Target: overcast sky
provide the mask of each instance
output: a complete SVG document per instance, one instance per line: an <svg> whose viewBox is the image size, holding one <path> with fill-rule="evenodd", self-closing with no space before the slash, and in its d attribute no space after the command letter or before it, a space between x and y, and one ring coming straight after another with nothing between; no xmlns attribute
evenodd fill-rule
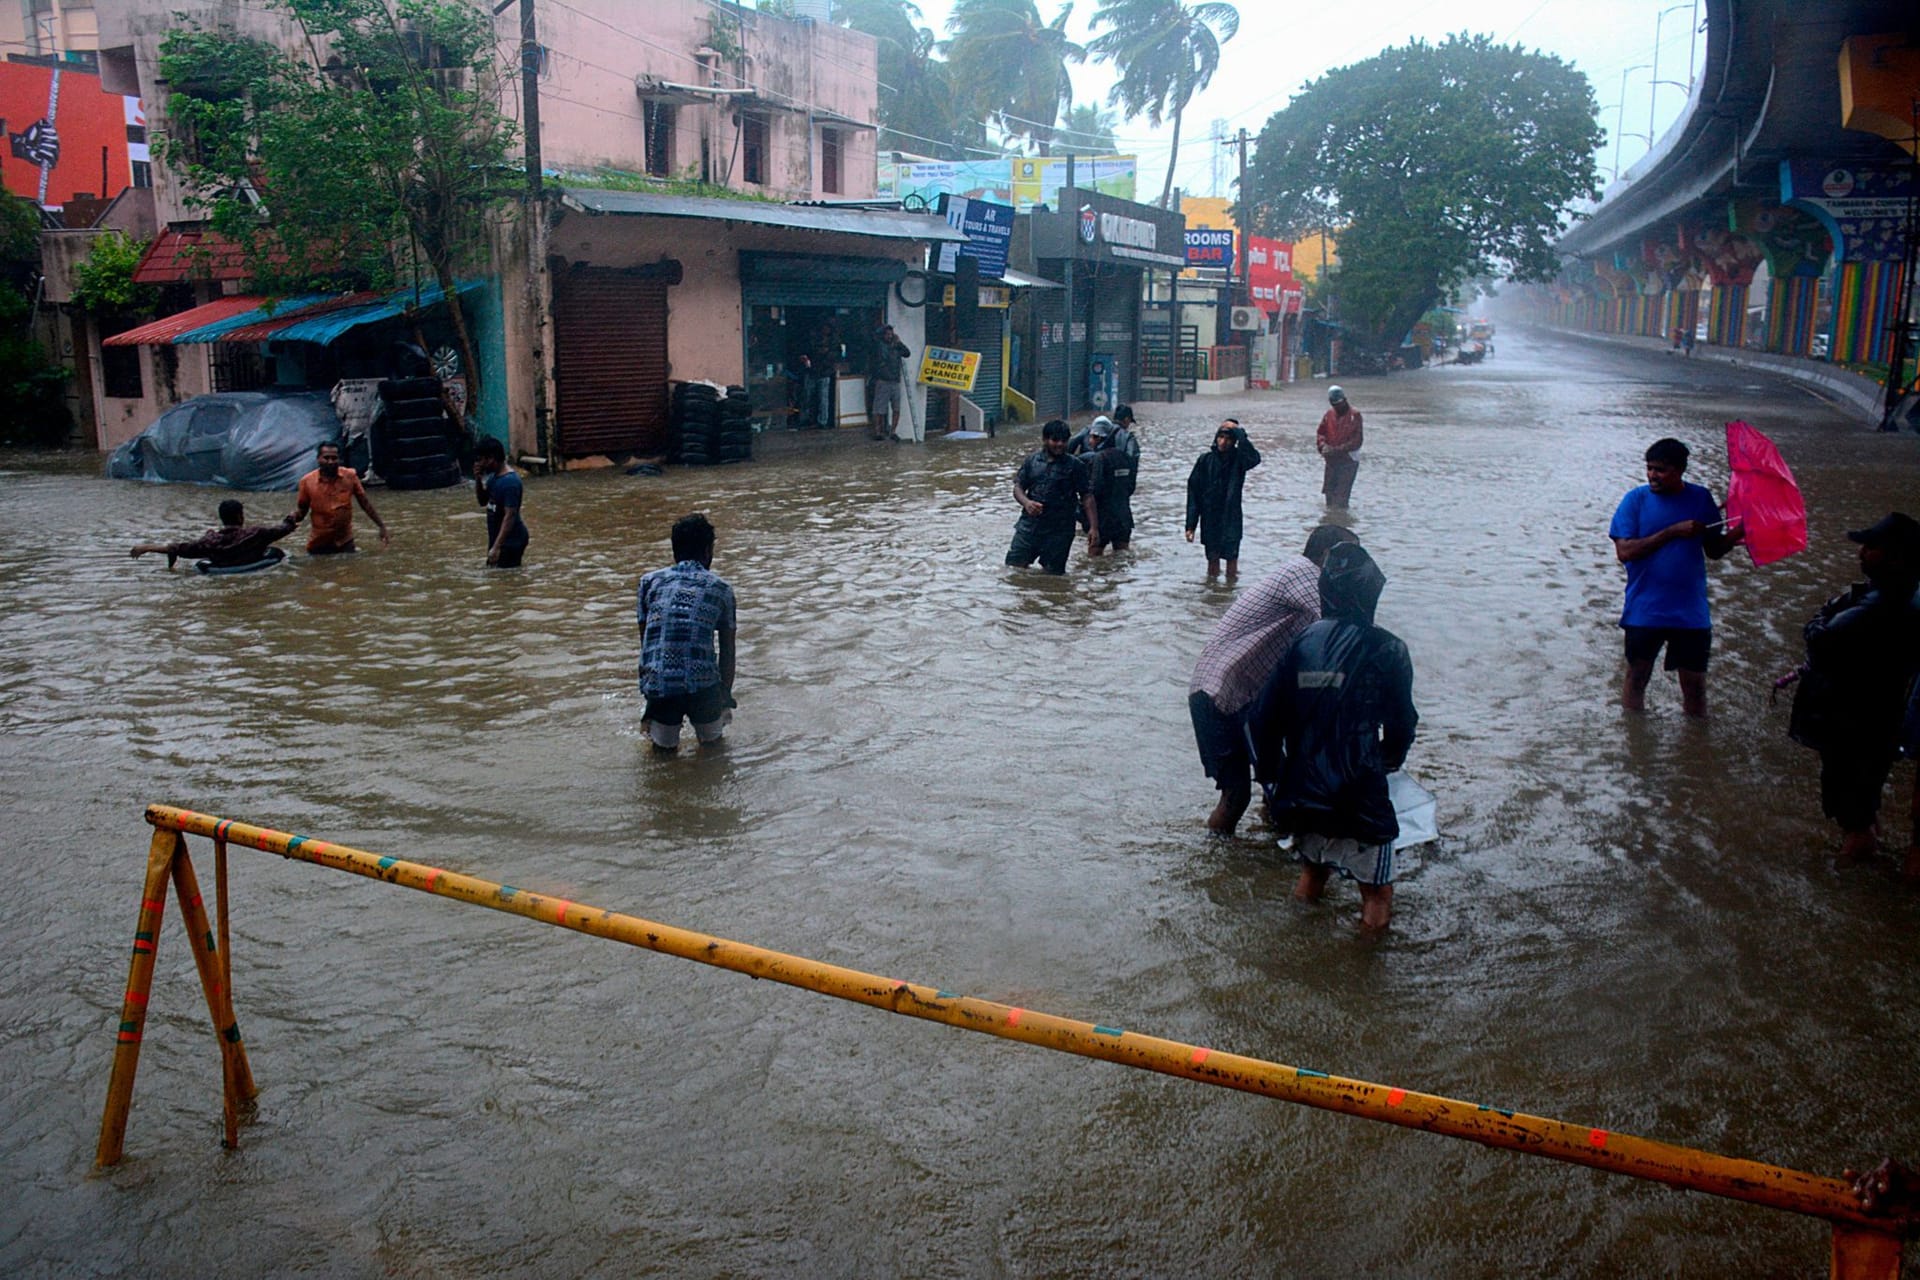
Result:
<svg viewBox="0 0 1920 1280"><path fill-rule="evenodd" d="M1189 106L1183 127L1176 185L1191 194L1228 194L1235 161L1229 149L1220 148L1220 188L1214 189L1213 121L1222 120L1229 137L1243 127L1255 136L1272 113L1282 108L1301 85L1325 72L1419 37L1433 43L1462 30L1558 55L1586 73L1592 82L1608 139L1598 156L1604 184L1612 169L1625 80L1623 135L1644 135L1648 130L1651 65L1655 60L1658 23L1658 78L1686 85L1691 40L1699 39L1694 72L1705 41L1692 33L1697 4L1672 0L1480 0L1473 4L1450 4L1433 0L1340 0L1336 3L1244 0L1238 35L1222 47L1220 71ZM1121 149L1140 155L1140 197L1157 197L1169 154L1170 128L1150 130L1143 118L1117 124ZM1090 64L1074 69L1075 102L1104 105L1115 75L1108 64ZM1652 135L1657 139L1671 125L1687 99L1685 88L1661 84L1654 102ZM943 39L952 0L918 0L927 24ZM1095 0L1077 0L1068 27L1074 39L1085 44ZM1628 168L1649 149L1641 137L1623 136L1619 152L1621 169ZM1042 16L1051 19L1059 10L1058 0L1037 0Z"/></svg>

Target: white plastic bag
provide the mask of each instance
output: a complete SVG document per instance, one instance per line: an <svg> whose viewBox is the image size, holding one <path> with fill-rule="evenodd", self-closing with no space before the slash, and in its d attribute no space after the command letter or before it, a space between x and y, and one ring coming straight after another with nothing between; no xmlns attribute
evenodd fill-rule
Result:
<svg viewBox="0 0 1920 1280"><path fill-rule="evenodd" d="M1404 771L1396 771L1388 775L1389 794L1398 819L1399 833L1393 844L1396 851L1431 842L1438 838L1436 798Z"/></svg>

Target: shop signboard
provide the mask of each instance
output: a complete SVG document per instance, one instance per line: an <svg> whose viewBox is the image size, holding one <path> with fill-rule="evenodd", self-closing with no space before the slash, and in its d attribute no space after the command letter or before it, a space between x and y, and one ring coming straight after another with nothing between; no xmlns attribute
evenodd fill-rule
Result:
<svg viewBox="0 0 1920 1280"><path fill-rule="evenodd" d="M1191 267L1231 270L1235 262L1235 232L1231 229L1190 228L1183 233L1187 265Z"/></svg>
<svg viewBox="0 0 1920 1280"><path fill-rule="evenodd" d="M1074 189L1063 194L1063 208L1033 213L1033 253L1040 260L1074 258L1085 261L1103 261L1144 268L1185 268L1187 261L1184 246L1185 219L1181 214L1127 201L1111 199L1096 192Z"/></svg>
<svg viewBox="0 0 1920 1280"><path fill-rule="evenodd" d="M982 308L1006 309L1012 306L1012 288L1008 286L980 285L978 289L977 305ZM949 284L944 287L939 305L950 308L954 305L955 285Z"/></svg>
<svg viewBox="0 0 1920 1280"><path fill-rule="evenodd" d="M1272 314L1298 311L1304 290L1291 271L1292 243L1253 235L1248 242L1248 282L1253 304Z"/></svg>
<svg viewBox="0 0 1920 1280"><path fill-rule="evenodd" d="M935 269L944 274L953 274L958 256L964 254L975 259L981 279L998 279L1005 274L1015 212L1013 205L942 192L937 207L947 223L967 236L966 245L949 242L940 244Z"/></svg>
<svg viewBox="0 0 1920 1280"><path fill-rule="evenodd" d="M969 393L973 392L982 353L950 348L928 346L924 351L918 379L924 385Z"/></svg>

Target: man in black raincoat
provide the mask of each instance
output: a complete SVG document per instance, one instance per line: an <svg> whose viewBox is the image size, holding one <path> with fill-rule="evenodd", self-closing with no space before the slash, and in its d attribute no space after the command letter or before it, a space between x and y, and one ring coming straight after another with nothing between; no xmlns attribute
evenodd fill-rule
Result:
<svg viewBox="0 0 1920 1280"><path fill-rule="evenodd" d="M1237 564L1242 536L1242 493L1246 473L1261 464L1261 456L1235 418L1223 419L1209 451L1198 458L1189 476L1185 527L1186 541L1193 542L1197 528L1208 559L1208 577L1217 576L1224 560L1226 577L1230 580L1237 577Z"/></svg>
<svg viewBox="0 0 1920 1280"><path fill-rule="evenodd" d="M1386 578L1357 543L1334 546L1323 564L1319 585L1322 618L1300 634L1246 717L1249 745L1275 828L1293 837L1303 869L1293 895L1304 902L1320 898L1333 871L1359 883L1362 900L1362 928L1374 933L1388 927L1392 904L1393 844L1400 832L1386 777L1403 764L1419 719L1411 698L1412 670L1406 645L1372 620Z"/></svg>

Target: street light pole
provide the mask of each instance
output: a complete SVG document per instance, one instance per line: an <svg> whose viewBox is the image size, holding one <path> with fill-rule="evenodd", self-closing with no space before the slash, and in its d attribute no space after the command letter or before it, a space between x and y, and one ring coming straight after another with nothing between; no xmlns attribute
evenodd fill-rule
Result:
<svg viewBox="0 0 1920 1280"><path fill-rule="evenodd" d="M1617 182L1620 168L1621 150L1621 143L1624 137L1624 110L1626 82L1632 72L1643 69L1649 69L1649 64L1636 64L1624 69L1621 76L1622 83L1620 93L1620 99L1617 113L1616 136L1616 153L1613 168L1613 181Z"/></svg>
<svg viewBox="0 0 1920 1280"><path fill-rule="evenodd" d="M1661 22L1668 14L1690 8L1694 0L1688 0L1688 3L1676 4L1660 11L1656 17L1656 37L1653 53L1653 59L1649 89L1649 120L1647 133L1650 140L1655 136L1655 106L1658 86L1661 82L1658 76L1658 66L1660 54L1660 38ZM1690 81L1687 89L1691 89ZM1651 140L1648 145L1651 150Z"/></svg>

